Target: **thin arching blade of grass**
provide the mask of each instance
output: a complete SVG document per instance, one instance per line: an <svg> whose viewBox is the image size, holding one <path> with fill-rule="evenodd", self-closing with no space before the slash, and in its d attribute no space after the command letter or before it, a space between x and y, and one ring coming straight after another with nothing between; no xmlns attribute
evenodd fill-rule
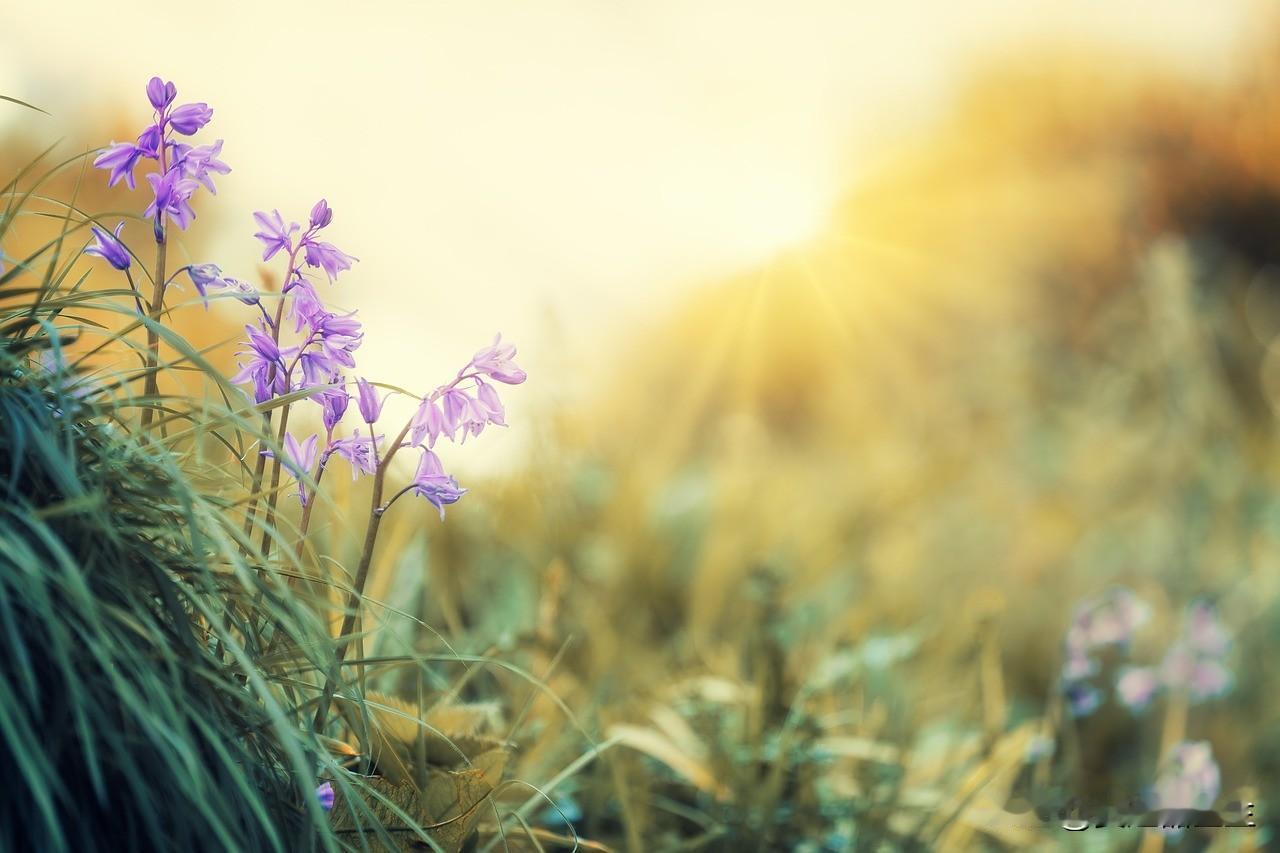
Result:
<svg viewBox="0 0 1280 853"><path fill-rule="evenodd" d="M47 116L53 116L48 111L27 102L11 96L0 94L0 101L4 101L18 105L43 114Z"/></svg>
<svg viewBox="0 0 1280 853"><path fill-rule="evenodd" d="M59 139L48 146L25 165L15 174L5 186L0 194L6 196L9 200L6 204L5 216L0 219L0 237L2 237L15 209L20 209L26 196L16 193L16 189L21 180L51 153L63 141Z"/></svg>
<svg viewBox="0 0 1280 853"><path fill-rule="evenodd" d="M5 219L0 224L0 237L3 237L8 225L12 221L15 210L22 210L38 188L64 168L72 163L93 153L93 151L88 151L71 156L52 167L42 175L24 192L11 199ZM11 182L6 191L11 187L16 190L16 183L26 171L26 167ZM58 140L36 159L41 159L61 142ZM0 277L0 286L9 280L10 274Z"/></svg>

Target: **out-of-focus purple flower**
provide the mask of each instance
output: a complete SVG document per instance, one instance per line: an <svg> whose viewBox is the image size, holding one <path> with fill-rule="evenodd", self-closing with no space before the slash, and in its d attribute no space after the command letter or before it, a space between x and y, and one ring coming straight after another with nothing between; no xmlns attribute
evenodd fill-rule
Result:
<svg viewBox="0 0 1280 853"><path fill-rule="evenodd" d="M1233 685L1233 675L1223 664L1214 660L1202 659L1197 662L1192 669L1186 683L1189 699L1193 702L1199 702L1224 695L1230 691Z"/></svg>
<svg viewBox="0 0 1280 853"><path fill-rule="evenodd" d="M414 479L414 494L424 497L439 510L441 520L445 519L445 505L456 503L468 490L459 487L457 481L445 472L439 459L432 450L423 450L423 454Z"/></svg>
<svg viewBox="0 0 1280 853"><path fill-rule="evenodd" d="M189 203L189 199L199 185L196 181L183 177L181 171L176 169L166 172L162 177L153 173L146 176L154 191L154 199L143 214L148 218L156 217L158 226L161 215L166 215L183 231L196 216Z"/></svg>
<svg viewBox="0 0 1280 853"><path fill-rule="evenodd" d="M281 351L270 336L263 331L252 326L245 326L249 336L247 343L248 348L237 353L242 356L248 356L248 362L241 362L241 370L231 379L233 383L253 382L255 402L261 403L269 401L274 395L287 392L285 368Z"/></svg>
<svg viewBox="0 0 1280 853"><path fill-rule="evenodd" d="M113 143L92 162L95 167L110 170L108 186L114 186L123 178L130 189L135 189L135 182L134 169L138 160L142 155L142 150L132 143Z"/></svg>
<svg viewBox="0 0 1280 853"><path fill-rule="evenodd" d="M159 76L153 76L149 81L146 88L148 98L153 107L158 111L164 110L176 97L177 91L174 83L163 81Z"/></svg>
<svg viewBox="0 0 1280 853"><path fill-rule="evenodd" d="M1076 650L1069 650L1063 668L1063 679L1070 681L1074 681L1089 678L1098 672L1098 665L1095 660Z"/></svg>
<svg viewBox="0 0 1280 853"><path fill-rule="evenodd" d="M411 445L420 447L426 439L428 448L433 448L436 441L441 435L448 435L452 441L453 434L449 429L439 403L427 396L422 402L414 416L411 426Z"/></svg>
<svg viewBox="0 0 1280 853"><path fill-rule="evenodd" d="M1207 741L1195 742L1184 741L1175 745L1165 758L1154 789L1157 809L1210 809L1220 792L1221 784L1219 768L1213 757L1211 745Z"/></svg>
<svg viewBox="0 0 1280 853"><path fill-rule="evenodd" d="M214 111L205 103L198 103L186 104L173 109L168 115L169 125L178 133L189 136L197 132L211 120Z"/></svg>
<svg viewBox="0 0 1280 853"><path fill-rule="evenodd" d="M125 223L121 221L114 230L114 236L94 225L90 227L95 238L95 244L85 249L85 253L101 257L117 270L129 270L131 263L131 257L118 238Z"/></svg>
<svg viewBox="0 0 1280 853"><path fill-rule="evenodd" d="M335 280L340 272L349 269L354 262L359 260L343 252L330 243L308 239L305 243L305 259L308 266L322 268L331 282Z"/></svg>
<svg viewBox="0 0 1280 853"><path fill-rule="evenodd" d="M188 177L202 185L211 193L216 195L216 188L210 173L225 175L231 172L230 166L219 159L224 140L218 139L212 145L190 146L178 142L172 146L173 158L172 168L178 168Z"/></svg>
<svg viewBox="0 0 1280 853"><path fill-rule="evenodd" d="M370 437L361 436L358 428L349 437L333 441L330 447L330 451L346 459L352 465L352 480L356 479L360 473L371 475L375 473L378 465L377 444L383 440L384 436Z"/></svg>
<svg viewBox="0 0 1280 853"><path fill-rule="evenodd" d="M332 211L327 204L326 199L320 199L313 207L311 211L309 221L311 228L318 230L323 228L330 224L333 216Z"/></svg>
<svg viewBox="0 0 1280 853"><path fill-rule="evenodd" d="M1198 601L1191 604L1187 612L1185 634L1188 644L1198 653L1210 656L1219 656L1225 653L1230 645L1230 637L1218 618L1215 608L1207 602Z"/></svg>
<svg viewBox="0 0 1280 853"><path fill-rule="evenodd" d="M267 261L278 252L282 250L287 252L292 250L292 235L298 231L300 227L297 223L290 223L286 225L278 210L273 210L270 216L264 212L255 212L253 215L261 230L253 235L264 244L263 260Z"/></svg>
<svg viewBox="0 0 1280 853"><path fill-rule="evenodd" d="M335 803L335 792L331 783L326 781L316 788L315 793L323 810L326 811L331 811Z"/></svg>
<svg viewBox="0 0 1280 853"><path fill-rule="evenodd" d="M1156 674L1150 667L1126 667L1121 671L1116 683L1116 694L1122 703L1135 712L1143 710L1150 702L1160 688L1160 682Z"/></svg>
<svg viewBox="0 0 1280 853"><path fill-rule="evenodd" d="M477 371L497 381L507 384L520 384L526 380L527 374L512 362L517 352L514 346L501 344L501 336L499 333L490 346L477 352L470 364Z"/></svg>
<svg viewBox="0 0 1280 853"><path fill-rule="evenodd" d="M1096 688L1084 681L1079 681L1068 684L1065 690L1065 694L1068 709L1072 717L1080 717L1089 715L1101 704L1102 698L1101 694Z"/></svg>
<svg viewBox="0 0 1280 853"><path fill-rule="evenodd" d="M365 422L371 425L377 421L387 398L386 396L379 400L376 388L366 380L362 378L357 380L358 400L358 408Z"/></svg>

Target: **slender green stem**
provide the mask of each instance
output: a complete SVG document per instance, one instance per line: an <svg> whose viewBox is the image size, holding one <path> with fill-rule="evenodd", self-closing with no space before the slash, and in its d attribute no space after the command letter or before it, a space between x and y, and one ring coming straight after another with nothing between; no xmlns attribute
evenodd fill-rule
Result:
<svg viewBox="0 0 1280 853"><path fill-rule="evenodd" d="M353 639L353 634L362 609L363 593L368 577L378 532L384 511L381 505L386 475L392 461L409 432L412 421L405 425L374 472L370 510L363 547L346 610L336 643L334 670L326 681L313 725L314 730L318 732L323 730L342 664Z"/></svg>
<svg viewBox="0 0 1280 853"><path fill-rule="evenodd" d="M251 492L254 496L247 509L244 527L244 534L246 539L250 538L257 511L259 498L257 497L262 485L267 461L267 457L259 453L254 472ZM278 344L283 316L285 297L282 291L279 299L272 327L273 341ZM263 433L269 434L271 426L271 412L264 414ZM293 272L294 257L291 253L289 260L289 265L286 281L286 285Z"/></svg>
<svg viewBox="0 0 1280 853"><path fill-rule="evenodd" d="M151 321L147 330L147 371L144 382L144 398L155 398L158 393L159 353L159 341L158 326L163 306L167 244L163 239L158 244L153 293L149 313ZM144 430L148 428L154 416L153 406L149 402L142 411L141 424ZM163 236L163 231L158 232Z"/></svg>

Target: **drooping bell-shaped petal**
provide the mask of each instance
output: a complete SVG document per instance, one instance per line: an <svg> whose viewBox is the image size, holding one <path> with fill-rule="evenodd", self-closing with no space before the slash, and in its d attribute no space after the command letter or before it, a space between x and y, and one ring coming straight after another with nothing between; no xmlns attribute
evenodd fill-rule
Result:
<svg viewBox="0 0 1280 853"><path fill-rule="evenodd" d="M95 240L95 244L85 249L85 253L101 257L117 270L129 270L131 263L131 257L118 238L125 223L121 221L114 230L114 235L108 233L95 225L91 227Z"/></svg>
<svg viewBox="0 0 1280 853"><path fill-rule="evenodd" d="M214 111L205 103L198 103L186 104L173 109L168 116L168 121L173 130L184 135L192 135L208 124L212 117Z"/></svg>
<svg viewBox="0 0 1280 853"><path fill-rule="evenodd" d="M424 399L415 414L411 427L411 444L415 446L421 446L425 439L427 448L433 448L436 441L442 434L453 440L454 431L450 430L446 423L444 414L438 402L429 397Z"/></svg>
<svg viewBox="0 0 1280 853"><path fill-rule="evenodd" d="M477 352L470 364L476 371L506 384L520 384L526 380L527 374L513 362L517 349L511 345L502 345L500 333L491 345Z"/></svg>
<svg viewBox="0 0 1280 853"><path fill-rule="evenodd" d="M322 420L327 431L331 433L334 428L340 423L349 405L350 395L342 385L334 385L336 386L321 392L313 398L319 402L322 408ZM339 381L339 377L330 377L330 383Z"/></svg>
<svg viewBox="0 0 1280 853"><path fill-rule="evenodd" d="M456 480L444 472L442 465L438 457L430 450L424 450L414 481L414 493L425 498L438 509L442 521L445 515L444 507L457 502L468 490L459 487Z"/></svg>
<svg viewBox="0 0 1280 853"><path fill-rule="evenodd" d="M147 127L137 138L137 148L142 156L152 159L159 159L161 148L164 144L164 135L161 126L156 123Z"/></svg>
<svg viewBox="0 0 1280 853"><path fill-rule="evenodd" d="M305 262L310 266L323 269L331 282L335 280L339 273L350 268L358 259L343 252L331 244L323 241L307 240L305 244Z"/></svg>
<svg viewBox="0 0 1280 853"><path fill-rule="evenodd" d="M93 164L96 168L110 169L108 186L115 186L122 178L130 189L134 189L136 185L134 173L134 169L138 160L142 155L142 151L135 145L131 143L112 143L105 151L96 157Z"/></svg>
<svg viewBox="0 0 1280 853"><path fill-rule="evenodd" d="M505 408L501 401L495 388L477 378L477 395L479 402L485 406L489 423L501 426L508 426L505 422Z"/></svg>
<svg viewBox="0 0 1280 853"><path fill-rule="evenodd" d="M364 421L371 425L377 422L387 397L379 398L376 388L366 380L362 378L357 381L358 397L357 401L359 410Z"/></svg>
<svg viewBox="0 0 1280 853"><path fill-rule="evenodd" d="M212 288L225 286L225 281L222 276L220 268L214 263L190 265L187 269L188 276L192 282L201 298L205 301L205 307L208 308L207 291Z"/></svg>
<svg viewBox="0 0 1280 853"><path fill-rule="evenodd" d="M298 223L290 223L286 225L278 210L273 210L270 215L260 211L253 214L254 218L261 230L253 235L264 244L263 261L267 261L278 252L282 250L292 251L292 235L300 229Z"/></svg>

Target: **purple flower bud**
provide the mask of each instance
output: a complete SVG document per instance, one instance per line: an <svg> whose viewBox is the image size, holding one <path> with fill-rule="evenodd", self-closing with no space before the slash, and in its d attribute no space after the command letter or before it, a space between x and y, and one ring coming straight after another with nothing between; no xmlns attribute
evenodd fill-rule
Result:
<svg viewBox="0 0 1280 853"><path fill-rule="evenodd" d="M326 199L320 199L313 207L310 214L310 223L311 227L318 230L327 226L332 220L332 211L327 204Z"/></svg>
<svg viewBox="0 0 1280 853"><path fill-rule="evenodd" d="M247 283L241 280L230 277L225 277L223 281L227 287L233 291L236 298L244 304L252 306L260 304L260 298L257 290Z"/></svg>
<svg viewBox="0 0 1280 853"><path fill-rule="evenodd" d="M380 401L376 390L373 385L364 379L358 379L357 383L358 395L358 407L365 422L371 425L376 423L386 400L386 396Z"/></svg>
<svg viewBox="0 0 1280 853"><path fill-rule="evenodd" d="M178 133L189 136L197 132L211 120L213 112L205 102L182 105L174 110L169 114L168 120L171 127Z"/></svg>
<svg viewBox="0 0 1280 853"><path fill-rule="evenodd" d="M216 264L202 264L192 265L187 268L188 275L200 296L205 300L206 310L208 306L207 297L207 290L212 287L221 287L226 285L220 269Z"/></svg>
<svg viewBox="0 0 1280 853"><path fill-rule="evenodd" d="M128 270L131 264L131 257L118 238L125 222L121 221L116 227L113 235L106 232L96 226L90 226L96 241L94 245L85 249L85 253L95 255L104 259L116 269L121 271Z"/></svg>
<svg viewBox="0 0 1280 853"><path fill-rule="evenodd" d="M490 346L476 353L471 362L471 366L477 371L505 384L520 384L526 380L527 374L512 361L516 353L516 347L509 345L501 345L500 333Z"/></svg>
<svg viewBox="0 0 1280 853"><path fill-rule="evenodd" d="M162 110L172 102L177 94L176 86L171 82L167 83L157 76L153 76L147 84L146 90L149 101L156 110Z"/></svg>
<svg viewBox="0 0 1280 853"><path fill-rule="evenodd" d="M332 810L335 802L335 792L331 783L326 781L316 788L315 793L320 803L322 809L326 812Z"/></svg>

